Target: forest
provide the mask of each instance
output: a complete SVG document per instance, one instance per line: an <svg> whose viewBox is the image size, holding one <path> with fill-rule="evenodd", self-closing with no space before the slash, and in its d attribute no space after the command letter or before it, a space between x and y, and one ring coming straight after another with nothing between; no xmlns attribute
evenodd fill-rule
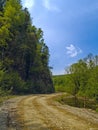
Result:
<svg viewBox="0 0 98 130"><path fill-rule="evenodd" d="M50 93L54 92L53 82L52 81L52 77L49 65L49 49L45 42L44 43L43 33L42 29L37 27L33 25L29 12L27 8L23 8L20 0L0 0L0 95L15 94L19 94L40 93Z"/></svg>

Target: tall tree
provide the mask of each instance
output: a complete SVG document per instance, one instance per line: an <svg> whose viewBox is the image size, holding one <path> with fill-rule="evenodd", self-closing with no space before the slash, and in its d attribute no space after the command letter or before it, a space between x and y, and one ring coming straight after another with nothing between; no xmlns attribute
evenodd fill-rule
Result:
<svg viewBox="0 0 98 130"><path fill-rule="evenodd" d="M6 72L5 75L6 75L10 74L9 75L8 79L13 81L14 81L15 75L18 82L23 82L24 86L24 89L22 86L23 91L39 93L45 93L54 92L54 90L50 72L48 64L49 60L49 50L47 46L44 42L43 36L43 32L40 28L38 29L34 26L32 24L31 18L27 8L23 9L20 0L2 0L1 3L2 9L0 17L0 65L1 69L2 69ZM11 84L15 83L9 82L6 86L14 86L13 91L18 91L19 93L19 87ZM5 76L5 79L3 78L2 85L0 86L4 86L4 83L6 79L7 83L8 81ZM14 75L13 80L11 79L11 75ZM7 88L10 89L9 87Z"/></svg>

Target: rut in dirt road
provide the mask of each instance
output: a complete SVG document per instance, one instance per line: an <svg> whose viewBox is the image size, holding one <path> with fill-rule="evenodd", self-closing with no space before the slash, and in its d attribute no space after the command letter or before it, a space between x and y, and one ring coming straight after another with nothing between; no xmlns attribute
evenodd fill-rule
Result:
<svg viewBox="0 0 98 130"><path fill-rule="evenodd" d="M20 127L17 129L22 130L98 130L98 114L91 113L88 111L84 111L86 110L79 109L64 105L65 106L60 105L59 103L55 103L55 101L53 101L53 98L58 95L56 94L53 94L49 95L42 95L28 96L23 99L18 103L17 111L17 120ZM94 123L93 121L94 119Z"/></svg>

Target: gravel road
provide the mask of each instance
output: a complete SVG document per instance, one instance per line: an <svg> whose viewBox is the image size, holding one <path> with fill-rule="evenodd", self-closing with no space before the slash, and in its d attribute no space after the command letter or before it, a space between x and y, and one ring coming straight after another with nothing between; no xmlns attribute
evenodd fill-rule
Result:
<svg viewBox="0 0 98 130"><path fill-rule="evenodd" d="M98 113L95 112L91 110L79 108L72 107L67 105L62 105L52 99L62 94L47 94L45 95L38 95L22 96L12 99L11 99L4 103L2 107L0 109L0 130L98 130Z"/></svg>

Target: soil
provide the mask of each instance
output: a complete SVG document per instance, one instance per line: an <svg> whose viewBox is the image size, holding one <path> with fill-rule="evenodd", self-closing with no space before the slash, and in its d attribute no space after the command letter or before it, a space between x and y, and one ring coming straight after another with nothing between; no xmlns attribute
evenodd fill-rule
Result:
<svg viewBox="0 0 98 130"><path fill-rule="evenodd" d="M54 98L61 95L61 93L57 93L59 94L50 94L36 95L22 96L12 99L9 100L4 103L0 109L0 130L98 130L98 113L92 110L88 109L79 108L73 107L67 105L63 105L54 100Z"/></svg>

